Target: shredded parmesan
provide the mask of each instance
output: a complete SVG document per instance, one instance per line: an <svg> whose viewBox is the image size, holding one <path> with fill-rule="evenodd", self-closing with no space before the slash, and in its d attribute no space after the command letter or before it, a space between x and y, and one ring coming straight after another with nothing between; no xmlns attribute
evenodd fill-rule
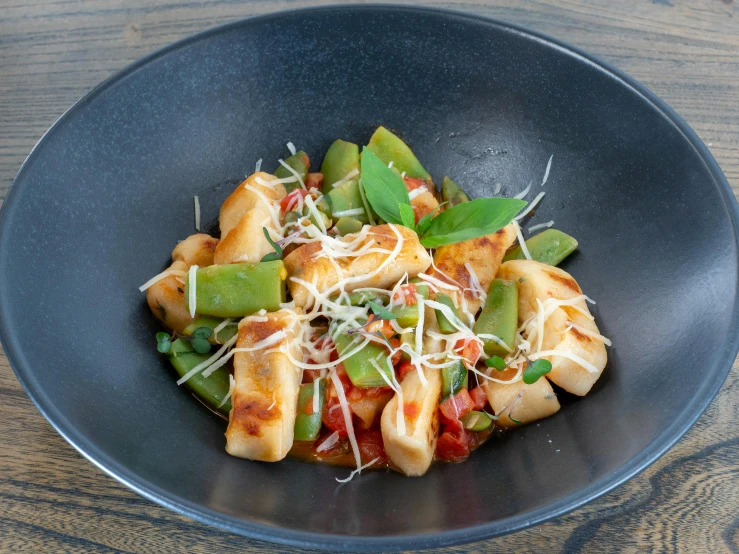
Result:
<svg viewBox="0 0 739 554"><path fill-rule="evenodd" d="M554 224L554 222L555 221L551 220L547 222L535 225L528 227L527 231L531 234L532 233L540 229L551 228Z"/></svg>
<svg viewBox="0 0 739 554"><path fill-rule="evenodd" d="M425 302L424 298L420 294L416 293L416 297L418 312L418 322L416 327L415 342L415 348L416 352L419 356L422 355L423 343L423 336L425 312L424 306ZM420 367L416 368L421 372Z"/></svg>
<svg viewBox="0 0 739 554"><path fill-rule="evenodd" d="M544 196L546 193L542 191L538 194L530 204L518 215L515 218L516 221L519 221L531 212L536 206Z"/></svg>
<svg viewBox="0 0 739 554"><path fill-rule="evenodd" d="M541 186L545 185L548 179L552 163L553 158L553 154L552 154L549 159L546 168L544 176L542 181Z"/></svg>
<svg viewBox="0 0 739 554"><path fill-rule="evenodd" d="M222 346L214 355L194 367L177 381L177 385L181 385L191 378L193 376L209 366L218 359L235 343L239 335L235 335L225 343Z"/></svg>
<svg viewBox="0 0 739 554"><path fill-rule="evenodd" d="M218 406L218 408L222 407L232 396L234 390L235 384L235 380L233 376L234 375L229 374L229 388L228 392Z"/></svg>
<svg viewBox="0 0 739 554"><path fill-rule="evenodd" d="M364 208L356 208L352 209L345 210L332 212L332 216L339 217L343 217L359 215L363 215L365 212Z"/></svg>
<svg viewBox="0 0 739 554"><path fill-rule="evenodd" d="M227 361L237 353L244 352L253 352L263 350L281 341L288 335L284 330L276 332L262 340L256 343L251 347L237 348L233 348L229 353L218 360L208 367L202 374L204 377L208 377L215 371L227 363Z"/></svg>
<svg viewBox="0 0 739 554"><path fill-rule="evenodd" d="M290 166L284 161L282 159L278 159L278 162L290 172L297 180L297 181L302 189L306 189L305 185L302 179L298 173Z"/></svg>
<svg viewBox="0 0 739 554"><path fill-rule="evenodd" d="M524 255L527 260L532 260L532 258L527 247L520 227L515 219L512 223L516 232L520 246Z"/></svg>
<svg viewBox="0 0 739 554"><path fill-rule="evenodd" d="M255 173L259 173L261 169L262 162L262 158L258 159L255 165Z"/></svg>
<svg viewBox="0 0 739 554"><path fill-rule="evenodd" d="M350 181L359 174L359 170L355 168L352 170L339 180L332 184L332 188L336 188Z"/></svg>
<svg viewBox="0 0 739 554"><path fill-rule="evenodd" d="M318 452L322 452L327 450L336 444L339 440L339 436L338 432L333 432L327 439L317 446L316 451ZM336 407L338 406L333 406Z"/></svg>
<svg viewBox="0 0 739 554"><path fill-rule="evenodd" d="M587 329L572 322L568 320L568 326L565 330L566 332L572 329L574 329L578 332L590 337L601 341L608 346L612 346L612 341L604 336L600 334Z"/></svg>
<svg viewBox="0 0 739 554"><path fill-rule="evenodd" d="M213 330L213 336L215 341L218 342L218 333L231 323L233 323L232 319L228 318L223 321L216 326Z"/></svg>
<svg viewBox="0 0 739 554"><path fill-rule="evenodd" d="M320 230L323 234L326 234L326 228L324 224L323 219L314 202L312 196L306 196L304 200L306 206L311 214L313 215L317 225Z"/></svg>
<svg viewBox="0 0 739 554"><path fill-rule="evenodd" d="M200 229L200 205L198 196L194 196L194 204L195 224L195 228L199 233Z"/></svg>
<svg viewBox="0 0 739 554"><path fill-rule="evenodd" d="M528 194L531 189L533 182L530 181L525 189L513 197L514 198L518 199L522 199Z"/></svg>
<svg viewBox="0 0 739 554"><path fill-rule="evenodd" d="M533 360L545 357L557 356L567 358L581 366L591 373L598 373L598 369L594 365L582 358L565 350L547 350L534 353L528 357Z"/></svg>
<svg viewBox="0 0 739 554"><path fill-rule="evenodd" d="M500 192L502 188L502 184L498 182L499 183L495 183L493 195L498 195Z"/></svg>
<svg viewBox="0 0 739 554"><path fill-rule="evenodd" d="M313 397L312 402L313 414L318 413L319 409L319 403L320 397L319 399L320 383L321 377L316 377L313 382Z"/></svg>
<svg viewBox="0 0 739 554"><path fill-rule="evenodd" d="M174 269L167 269L149 280L141 286L139 288L140 291L143 292L159 281L166 278L172 276L183 277L188 274L186 271Z"/></svg>
<svg viewBox="0 0 739 554"><path fill-rule="evenodd" d="M196 308L196 278L198 266L193 264L189 269L188 274L188 278L189 296L188 300L190 317L195 318Z"/></svg>
<svg viewBox="0 0 739 554"><path fill-rule="evenodd" d="M356 472L360 473L362 468L361 463L361 459L359 450L354 431L352 418L350 410L344 391L343 385L335 371L332 371L330 377L335 388L344 419L350 444L354 455L356 466ZM352 472L347 480L348 482L356 473Z"/></svg>
<svg viewBox="0 0 739 554"><path fill-rule="evenodd" d="M350 481L357 475L361 473L361 471L371 466L381 458L377 457L364 465L356 468L358 469L353 470L348 477L344 479L340 479L336 478L336 481L340 483L346 483Z"/></svg>
<svg viewBox="0 0 739 554"><path fill-rule="evenodd" d="M409 200L413 200L414 199L420 195L426 192L428 192L428 188L424 186L419 187L413 190L408 193L409 199Z"/></svg>
<svg viewBox="0 0 739 554"><path fill-rule="evenodd" d="M487 295L480 282L478 277L472 266L468 263L463 264L467 270L470 277L470 283L472 287L473 294L479 299L481 303L485 303Z"/></svg>
<svg viewBox="0 0 739 554"><path fill-rule="evenodd" d="M292 156L296 154L296 149L293 143L288 141L286 145Z"/></svg>

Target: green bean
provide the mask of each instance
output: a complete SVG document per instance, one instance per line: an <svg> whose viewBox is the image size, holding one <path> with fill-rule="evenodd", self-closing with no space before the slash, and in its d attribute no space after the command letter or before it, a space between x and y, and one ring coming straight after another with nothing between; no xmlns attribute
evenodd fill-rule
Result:
<svg viewBox="0 0 739 554"><path fill-rule="evenodd" d="M473 410L464 415L461 419L461 421L465 429L478 432L486 430L492 425L493 421L492 417L485 412Z"/></svg>
<svg viewBox="0 0 739 554"><path fill-rule="evenodd" d="M462 203L471 201L466 193L461 188L461 187L447 176L445 176L441 186L442 200L443 201L448 203L446 207L449 208Z"/></svg>
<svg viewBox="0 0 739 554"><path fill-rule="evenodd" d="M299 176L304 183L310 167L310 161L308 155L302 150L284 160L285 164L289 165ZM282 179L288 178L294 176L286 167L280 164L275 171L274 174L277 178ZM284 184L287 193L289 193L293 190L301 186L298 182Z"/></svg>
<svg viewBox="0 0 739 554"><path fill-rule="evenodd" d="M459 329L455 326L452 323L441 310L437 309L435 310L438 327L440 331L445 334L451 334L457 332ZM459 315L456 307L451 297L443 293L437 293L435 297L436 302L438 302L450 308L457 319L459 319Z"/></svg>
<svg viewBox="0 0 739 554"><path fill-rule="evenodd" d="M370 301L376 301L381 298L380 294L374 291L360 291L348 294L349 301L349 305L354 306L361 306L365 305ZM330 297L330 300L334 302L338 302L340 295L334 295Z"/></svg>
<svg viewBox="0 0 739 554"><path fill-rule="evenodd" d="M359 180L359 171L360 167L359 158L359 150L356 144L348 142L338 139L330 146L325 155L321 167L321 172L324 176L322 190L324 194L328 194L333 188L333 184L343 180L348 174L355 170L357 171L356 176L347 181L356 184Z"/></svg>
<svg viewBox="0 0 739 554"><path fill-rule="evenodd" d="M387 129L380 126L372 136L367 146L368 149L384 162L388 164L392 161L395 168L401 172L405 172L407 177L419 178L426 181L431 181L431 177L407 145L402 140Z"/></svg>
<svg viewBox="0 0 739 554"><path fill-rule="evenodd" d="M318 382L318 411L313 411L314 390L315 382L308 383L300 385L297 406L297 410L294 429L294 439L300 441L314 441L317 437L321 428L322 422L322 415L325 398L326 380L321 378Z"/></svg>
<svg viewBox="0 0 739 554"><path fill-rule="evenodd" d="M221 317L241 317L261 310L276 311L285 300L285 280L288 274L281 259L253 264L247 263L208 266L196 269L196 313ZM190 280L188 274L185 285L185 299L189 310L189 292Z"/></svg>
<svg viewBox="0 0 739 554"><path fill-rule="evenodd" d="M183 335L191 335L197 329L201 327L206 327L212 331L225 320L224 319L215 317L199 315L183 331ZM238 333L238 322L233 322L220 329L217 335L212 334L207 340L212 344L223 344Z"/></svg>
<svg viewBox="0 0 739 554"><path fill-rule="evenodd" d="M418 326L419 316L419 309L418 304L410 305L401 304L392 307L391 312L397 316L396 320L399 325L404 328L410 328ZM424 299L428 299L429 291L428 287L424 285L416 285L416 290Z"/></svg>
<svg viewBox="0 0 739 554"><path fill-rule="evenodd" d="M455 364L442 369L442 399L446 399L451 395L455 395L463 388L467 388L468 382L468 374L467 369L461 360L457 360Z"/></svg>
<svg viewBox="0 0 739 554"><path fill-rule="evenodd" d="M361 388L378 387L387 386L387 383L370 360L374 359L387 378L392 382L393 369L387 360L388 350L377 343L369 342L365 346L345 360L343 362L344 369L354 385ZM359 337L356 343L353 336L342 333L333 338L338 354L342 356L355 349L361 342L362 337Z"/></svg>
<svg viewBox="0 0 739 554"><path fill-rule="evenodd" d="M515 341L516 332L518 325L518 289L517 282L498 279L494 279L489 288L486 301L480 315L472 328L476 335L487 334L494 335L512 348ZM504 357L511 352L494 340L483 338L484 350L488 356L498 355Z"/></svg>
<svg viewBox="0 0 739 554"><path fill-rule="evenodd" d="M363 209L363 213L350 216L364 225L369 222L359 188L358 182L351 181L341 184L339 187L331 189L322 199L317 207L322 211L330 213L333 219L338 219L343 216L341 214L349 210Z"/></svg>
<svg viewBox="0 0 739 554"><path fill-rule="evenodd" d="M193 375L185 383L192 393L211 408L227 416L232 407L230 399L219 406L230 390L229 371L225 365L216 370L206 378L199 374ZM198 354L192 348L188 340L178 339L173 342L168 356L172 365L181 378L192 369L209 358L211 354Z"/></svg>
<svg viewBox="0 0 739 554"><path fill-rule="evenodd" d="M548 229L524 241L532 259L549 265L556 266L568 256L577 249L578 243L576 239L562 232L555 229ZM520 245L509 250L503 259L504 262L509 260L526 259Z"/></svg>
<svg viewBox="0 0 739 554"><path fill-rule="evenodd" d="M360 232L363 226L362 222L352 217L344 216L338 219L333 227L340 236L344 236L348 234Z"/></svg>

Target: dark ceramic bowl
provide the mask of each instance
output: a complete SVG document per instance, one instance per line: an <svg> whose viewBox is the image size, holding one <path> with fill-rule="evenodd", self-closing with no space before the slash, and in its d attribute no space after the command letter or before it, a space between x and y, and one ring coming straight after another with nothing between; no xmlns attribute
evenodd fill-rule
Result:
<svg viewBox="0 0 739 554"><path fill-rule="evenodd" d="M683 435L719 390L737 351L737 204L719 167L692 130L662 102L638 83L599 61L553 39L481 17L424 8L363 6L323 8L261 16L207 31L159 51L112 77L71 108L44 136L21 169L3 207L0 223L0 323L4 348L27 393L58 431L93 463L149 499L204 522L257 538L325 549L381 550L445 545L500 535L566 512L612 489L652 463ZM435 465L424 478L409 479L394 473L370 472L341 487L334 480L348 471L289 460L273 465L231 458L224 451L224 424L180 388L153 346L153 335L158 328L136 287L164 268L174 243L193 232L192 195L200 196L206 226L215 229L220 204L260 157L273 166L289 139L318 160L336 136L362 143L379 123L401 131L436 179L449 173L476 196L490 196L497 182L507 196L540 179L550 154L554 159L545 198L532 223L554 219L557 227L579 238L580 250L564 265L598 303L594 310L603 333L614 339L605 373L587 398L566 398L558 415L488 442L463 465Z"/></svg>

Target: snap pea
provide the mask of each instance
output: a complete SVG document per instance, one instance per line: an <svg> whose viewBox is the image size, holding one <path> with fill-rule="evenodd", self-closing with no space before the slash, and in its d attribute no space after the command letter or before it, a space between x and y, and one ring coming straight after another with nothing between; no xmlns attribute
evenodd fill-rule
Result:
<svg viewBox="0 0 739 554"><path fill-rule="evenodd" d="M374 291L360 291L348 294L349 302L350 306L362 306L366 304L370 301L376 301L382 297L376 292ZM339 295L330 296L330 300L335 302L339 300Z"/></svg>
<svg viewBox="0 0 739 554"><path fill-rule="evenodd" d="M359 171L360 167L358 145L338 139L330 146L325 155L321 167L321 172L324 176L322 190L324 194L328 194L333 188L333 184L342 180L350 173L354 170ZM358 183L359 179L359 173L354 177L347 182Z"/></svg>
<svg viewBox="0 0 739 554"><path fill-rule="evenodd" d="M377 343L370 342L361 349L342 362L345 370L354 385L361 388L378 387L387 386L387 383L369 360L375 359L379 367L391 382L393 369L387 361L388 350ZM362 343L358 340L355 344L354 337L341 332L333 339L340 357L357 348L358 344Z"/></svg>
<svg viewBox="0 0 739 554"><path fill-rule="evenodd" d="M183 334L190 335L197 329L201 327L206 327L212 331L225 320L224 319L215 317L198 315L192 323L183 330ZM222 344L226 342L238 333L238 323L234 322L227 325L218 331L217 337L212 334L207 340L212 344Z"/></svg>
<svg viewBox="0 0 739 554"><path fill-rule="evenodd" d="M548 229L524 241L533 260L550 265L556 266L577 249L578 243L576 239L562 232L555 229ZM504 262L509 260L526 259L520 245L509 250L503 259Z"/></svg>
<svg viewBox="0 0 739 554"><path fill-rule="evenodd" d="M419 309L417 304L413 305L397 305L392 307L391 312L398 317L396 317L396 321L401 327L406 328L416 327L418 325L419 317ZM428 287L424 285L416 285L416 290L424 299L428 299L429 293Z"/></svg>
<svg viewBox="0 0 739 554"><path fill-rule="evenodd" d="M465 429L478 432L483 431L489 428L493 422L492 417L485 412L473 410L464 415L461 419L461 421Z"/></svg>
<svg viewBox="0 0 739 554"><path fill-rule="evenodd" d="M340 236L344 236L348 234L360 232L363 226L362 222L352 217L343 216L338 219L333 227Z"/></svg>
<svg viewBox="0 0 739 554"><path fill-rule="evenodd" d="M442 200L448 203L446 208L449 208L462 203L471 201L467 194L463 191L460 186L447 176L445 176L441 186Z"/></svg>
<svg viewBox="0 0 739 554"><path fill-rule="evenodd" d="M367 147L371 151L384 162L388 164L392 161L395 168L401 172L405 172L407 177L419 178L426 181L431 181L431 177L415 156L411 150L402 140L387 129L380 126L371 137Z"/></svg>
<svg viewBox="0 0 739 554"><path fill-rule="evenodd" d="M218 407L230 390L229 372L226 366L221 366L206 378L199 374L190 377L185 383L192 393L205 403L209 407L227 416L232 407L230 398L222 406ZM196 366L209 358L211 354L197 354L188 341L183 339L177 339L172 344L168 357L177 374L181 377Z"/></svg>
<svg viewBox="0 0 739 554"><path fill-rule="evenodd" d="M498 279L494 279L489 288L485 305L473 327L474 334L491 334L502 340L506 345L513 346L515 339L518 322L518 289L517 282ZM485 353L490 357L495 355L504 357L510 352L492 339L483 339Z"/></svg>
<svg viewBox="0 0 739 554"><path fill-rule="evenodd" d="M318 209L326 213L331 214L332 219L340 219L342 213L348 210L365 209L359 188L358 182L351 181L342 184L338 187L330 190L317 205ZM355 214L350 216L363 224L370 222L364 210L361 214Z"/></svg>
<svg viewBox="0 0 739 554"><path fill-rule="evenodd" d="M300 177L304 183L310 167L310 161L308 155L302 150L287 158L284 162L294 170ZM281 164L275 170L274 174L277 178L282 179L288 178L293 176L293 173ZM284 184L285 188L288 193L297 188L300 188L300 184L296 182Z"/></svg>
<svg viewBox="0 0 739 554"><path fill-rule="evenodd" d="M313 411L314 390L315 382L308 383L300 385L298 397L297 408L294 430L294 440L303 441L314 441L317 437L321 428L323 407L325 400L325 395L326 383L325 379L318 380L318 411Z"/></svg>
<svg viewBox="0 0 739 554"><path fill-rule="evenodd" d="M221 317L242 317L260 310L275 311L279 309L279 304L285 301L285 280L288 274L281 259L251 264L247 263L208 266L196 269L196 313ZM187 275L185 286L185 297L187 306L189 310L189 293L190 279Z"/></svg>
<svg viewBox="0 0 739 554"><path fill-rule="evenodd" d="M438 326L440 331L445 334L449 334L457 332L459 329L452 324L451 322L441 310L436 309L435 312ZM443 293L437 293L435 297L436 302L443 304L451 309L454 315L459 319L459 315L456 307L451 297Z"/></svg>
<svg viewBox="0 0 739 554"><path fill-rule="evenodd" d="M446 399L451 395L455 395L463 388L467 388L468 384L468 371L461 360L457 360L455 364L442 369L442 399Z"/></svg>

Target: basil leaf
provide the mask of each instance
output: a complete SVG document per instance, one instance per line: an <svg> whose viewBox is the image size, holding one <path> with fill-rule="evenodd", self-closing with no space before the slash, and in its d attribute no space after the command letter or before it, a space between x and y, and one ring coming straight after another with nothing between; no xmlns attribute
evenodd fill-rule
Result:
<svg viewBox="0 0 739 554"><path fill-rule="evenodd" d="M485 360L485 366L494 368L498 371L503 371L507 368L507 364L505 362L501 357L495 355Z"/></svg>
<svg viewBox="0 0 739 554"><path fill-rule="evenodd" d="M541 377L551 371L553 365L548 360L542 359L537 359L532 362L527 364L522 376L522 379L525 384L533 384Z"/></svg>
<svg viewBox="0 0 739 554"><path fill-rule="evenodd" d="M373 301L369 301L368 304L374 314L380 319L384 320L388 320L397 319L397 315L393 314L393 313L382 306Z"/></svg>
<svg viewBox="0 0 739 554"><path fill-rule="evenodd" d="M407 189L403 180L375 155L372 151L365 147L362 152L361 163L361 185L368 201L378 216L389 223L403 224L400 208L401 204L411 205Z"/></svg>
<svg viewBox="0 0 739 554"><path fill-rule="evenodd" d="M482 198L453 206L432 219L430 226L421 239L421 244L428 249L476 238L494 233L509 223L522 208L526 205L526 201L510 198Z"/></svg>
<svg viewBox="0 0 739 554"><path fill-rule="evenodd" d="M411 229L415 228L415 214L412 207L408 204L399 204L398 208L400 213L401 220L403 225Z"/></svg>

